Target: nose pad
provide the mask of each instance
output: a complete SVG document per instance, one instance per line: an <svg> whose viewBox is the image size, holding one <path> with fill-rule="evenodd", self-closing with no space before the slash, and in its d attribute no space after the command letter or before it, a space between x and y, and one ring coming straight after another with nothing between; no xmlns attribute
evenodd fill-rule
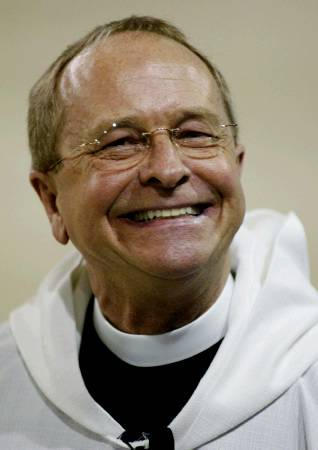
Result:
<svg viewBox="0 0 318 450"><path fill-rule="evenodd" d="M178 149L173 142L168 129L159 128L150 133L147 133L149 151L146 159L139 170L139 177L142 184L147 185L151 184L157 186L167 189L172 189L188 181L190 174L190 170L183 162L179 153Z"/></svg>

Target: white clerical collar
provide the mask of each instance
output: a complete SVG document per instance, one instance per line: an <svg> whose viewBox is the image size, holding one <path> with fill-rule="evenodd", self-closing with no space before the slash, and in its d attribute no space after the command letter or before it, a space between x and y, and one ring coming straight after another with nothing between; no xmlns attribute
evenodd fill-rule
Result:
<svg viewBox="0 0 318 450"><path fill-rule="evenodd" d="M189 324L170 332L156 335L141 335L125 333L113 327L103 315L100 309L99 303L95 297L93 319L95 328L98 335L102 342L118 357L124 361L132 365L144 367L165 365L186 359L195 355L207 349L216 343L225 336L227 325L228 312L232 295L234 282L231 274L230 274L223 290L216 302L202 315Z"/></svg>

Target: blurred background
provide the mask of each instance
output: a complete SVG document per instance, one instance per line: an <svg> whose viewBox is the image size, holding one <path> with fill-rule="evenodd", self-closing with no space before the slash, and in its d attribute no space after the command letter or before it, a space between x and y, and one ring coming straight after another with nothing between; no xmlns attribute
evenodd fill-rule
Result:
<svg viewBox="0 0 318 450"><path fill-rule="evenodd" d="M0 31L1 61L0 80L1 166L0 189L2 211L0 241L0 280L2 288L2 297L0 305L0 320L6 319L10 311L31 296L46 273L71 248L61 246L53 240L45 213L28 183L28 174L30 163L26 133L27 94L35 81L66 46L97 25L133 14L157 16L172 21L184 31L191 42L200 49L221 68L231 88L241 130L241 140L247 147L247 156L243 181L247 196L248 208L274 208L284 213L294 210L302 221L307 232L313 285L318 286L318 219L317 206L318 180L317 119L318 92L317 88L318 72L317 50L318 36L318 0L246 0L242 2L231 0L161 0L157 2L150 0L56 0L52 1L30 0L0 0Z"/></svg>

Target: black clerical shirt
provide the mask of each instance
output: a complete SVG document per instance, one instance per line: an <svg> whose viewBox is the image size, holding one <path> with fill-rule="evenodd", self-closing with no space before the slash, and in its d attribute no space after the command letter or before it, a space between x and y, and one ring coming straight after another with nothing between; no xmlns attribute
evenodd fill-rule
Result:
<svg viewBox="0 0 318 450"><path fill-rule="evenodd" d="M118 422L127 430L151 431L168 426L188 401L211 363L220 345L220 341L203 352L184 360L170 364L152 367L140 367L129 364L120 359L107 348L97 335L93 322L94 299L92 298L88 305L84 325L79 356L79 363L84 382L91 396Z"/></svg>

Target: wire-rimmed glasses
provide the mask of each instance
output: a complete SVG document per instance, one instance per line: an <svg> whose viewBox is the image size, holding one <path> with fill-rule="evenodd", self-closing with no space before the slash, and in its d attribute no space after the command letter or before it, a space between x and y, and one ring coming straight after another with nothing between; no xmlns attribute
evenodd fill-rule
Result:
<svg viewBox="0 0 318 450"><path fill-rule="evenodd" d="M122 126L114 122L110 127L102 132L99 137L87 142L81 144L75 148L71 155L59 159L48 168L47 172L51 171L63 162L67 160L72 160L86 155L99 161L107 163L113 162L122 165L124 161L128 165L133 163L139 158L151 147L154 135L163 134L168 135L170 140L176 147L181 149L189 157L199 159L210 158L215 157L225 146L225 142L229 135L226 130L230 127L235 127L238 125L233 123L214 125L205 123L198 126L182 126L175 128L170 128L160 127L150 131L141 131L135 128Z"/></svg>

